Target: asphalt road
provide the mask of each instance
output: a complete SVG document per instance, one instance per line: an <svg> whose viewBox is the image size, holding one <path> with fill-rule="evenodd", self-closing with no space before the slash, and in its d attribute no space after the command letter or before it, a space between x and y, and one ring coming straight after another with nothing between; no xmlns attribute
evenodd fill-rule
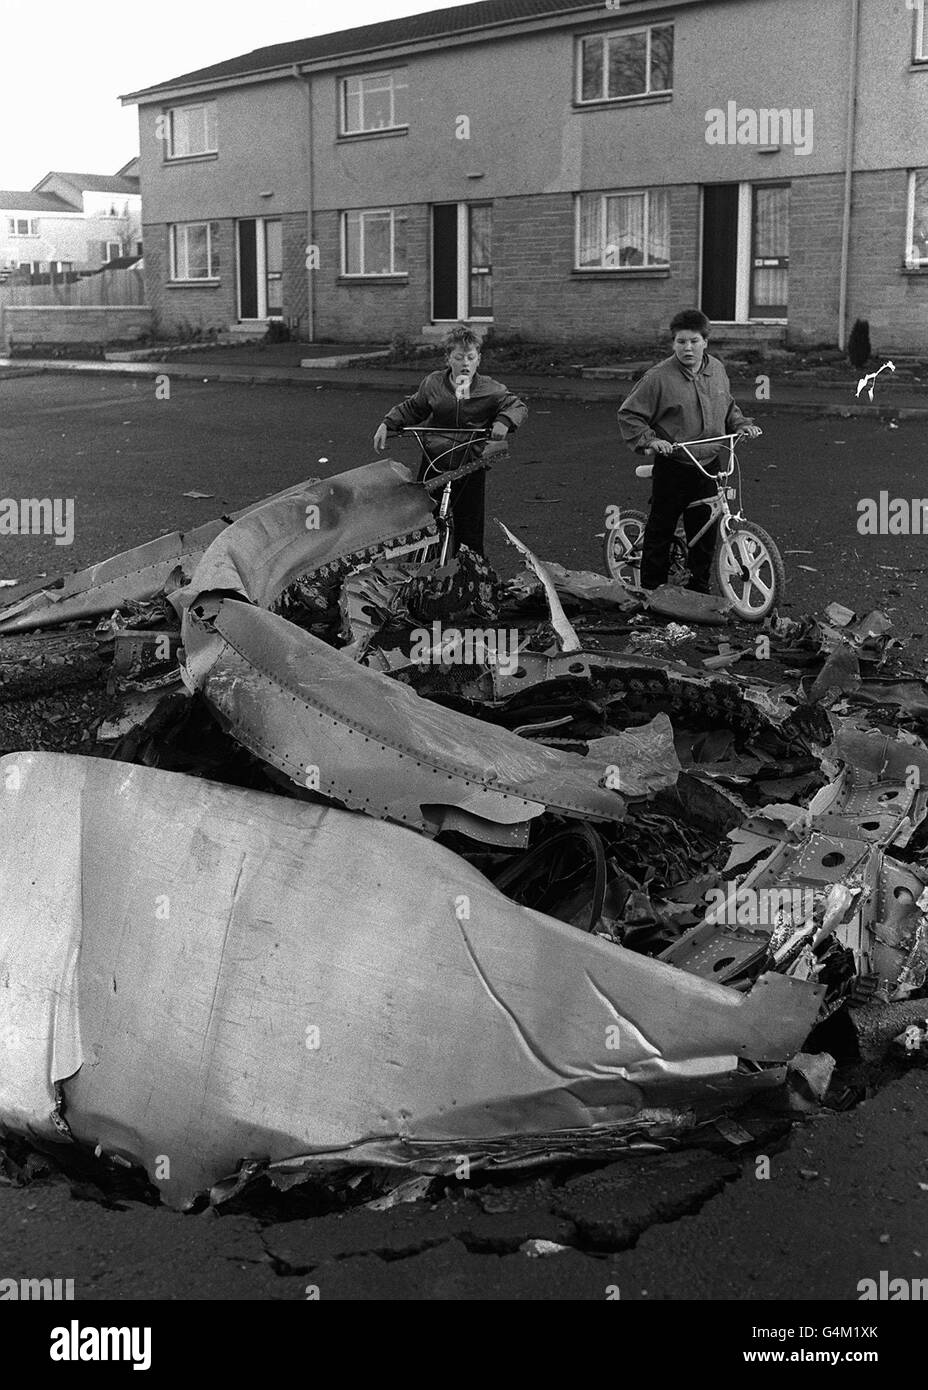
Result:
<svg viewBox="0 0 928 1390"><path fill-rule="evenodd" d="M21 579L78 568L167 531L197 524L301 480L345 471L374 457L369 439L387 406L403 391L403 377L394 392L201 382L174 378L169 400L158 400L153 379L38 374L0 379L0 497L73 497L76 521L73 546L58 546L51 537L0 536L0 577ZM928 651L922 599L928 573L928 535L859 535L857 506L862 499L927 496L925 422L829 418L812 406L808 417L757 410L766 435L742 449L744 515L766 527L778 541L787 565L788 591L783 611L793 617L837 600L860 612L879 607L889 614L917 665ZM608 504L647 507L648 485L634 477L635 459L620 444L612 405L546 400L540 378L528 422L514 439L511 459L491 472L489 516L498 516L535 550L570 567L602 569L599 540ZM515 568L515 559L492 524L488 529L489 556L507 573ZM202 500L185 497L191 490L212 495ZM411 462L414 450L406 442L399 447Z"/></svg>
<svg viewBox="0 0 928 1390"><path fill-rule="evenodd" d="M857 1300L858 1282L884 1270L905 1279L928 1276L928 1074L917 1068L853 1111L808 1122L772 1155L770 1180L758 1181L753 1149L655 1158L645 1173L624 1162L592 1174L561 1174L503 1187L474 1186L431 1207L317 1217L268 1226L249 1215L188 1217L135 1204L105 1207L63 1182L0 1188L0 1276L73 1275L85 1299L304 1299L310 1283L323 1298L540 1299L621 1299ZM0 496L74 497L77 523L72 547L56 547L50 537L0 537L0 576L18 579L80 567L170 529L189 527L314 474L333 474L369 460L371 434L392 397L382 392L173 382L170 401L157 400L152 380L45 375L0 380ZM775 534L786 555L793 617L836 599L859 611L880 606L892 616L912 666L922 661L927 538L858 534L858 499L925 492L925 425L825 418L813 410L808 418L764 412L765 437L744 450L745 511ZM611 503L645 506L647 489L633 477L634 460L619 445L611 406L545 400L541 380L528 423L514 443L512 459L491 474L491 509L542 555L574 567L597 567L605 507ZM519 1247L530 1238L554 1241L566 1251L533 1259ZM514 560L493 534L490 555L509 571Z"/></svg>

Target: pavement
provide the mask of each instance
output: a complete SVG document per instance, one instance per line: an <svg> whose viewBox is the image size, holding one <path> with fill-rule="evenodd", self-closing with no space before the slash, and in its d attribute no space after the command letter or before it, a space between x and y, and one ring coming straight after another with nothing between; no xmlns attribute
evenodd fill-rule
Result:
<svg viewBox="0 0 928 1390"><path fill-rule="evenodd" d="M119 376L186 378L199 381L289 385L313 388L322 385L345 390L383 390L395 394L413 391L423 377L424 365L413 364L359 368L298 367L261 363L261 351L235 350L236 361L208 361L205 355L197 361L114 362L0 358L0 378L45 373L86 373ZM873 404L856 399L856 380L811 379L800 382L779 379L775 364L760 364L748 379L732 379L733 397L756 414L774 411L823 413L843 418L928 419L928 388L883 378L876 385ZM603 379L505 373L508 388L525 397L584 402L620 402L631 388L631 380ZM769 383L769 398L757 400L758 379L764 377Z"/></svg>

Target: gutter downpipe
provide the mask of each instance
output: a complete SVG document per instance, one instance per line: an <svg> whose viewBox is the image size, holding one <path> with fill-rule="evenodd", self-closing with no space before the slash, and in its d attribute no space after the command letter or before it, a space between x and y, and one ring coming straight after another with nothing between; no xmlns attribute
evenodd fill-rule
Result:
<svg viewBox="0 0 928 1390"><path fill-rule="evenodd" d="M314 149L313 128L312 75L302 72L298 64L294 64L292 70L294 76L305 85L307 101L306 121L307 139L307 185L306 242L307 248L313 245L314 181ZM311 343L315 341L315 271L307 266L306 270L307 282L307 341Z"/></svg>
<svg viewBox="0 0 928 1390"><path fill-rule="evenodd" d="M847 318L849 251L853 168L856 127L858 54L859 50L860 0L853 0L850 43L849 81L846 124L844 193L842 217L837 346L842 350L845 345Z"/></svg>

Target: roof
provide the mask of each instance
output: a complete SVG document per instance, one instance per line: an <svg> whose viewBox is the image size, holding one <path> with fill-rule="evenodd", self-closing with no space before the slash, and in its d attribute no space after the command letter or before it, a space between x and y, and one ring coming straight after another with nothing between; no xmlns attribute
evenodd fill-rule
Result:
<svg viewBox="0 0 928 1390"><path fill-rule="evenodd" d="M376 23L305 39L265 47L211 66L195 70L123 97L127 101L181 86L207 84L277 68L374 51L393 45L434 40L523 19L540 18L586 10L602 13L602 0L479 0L475 3Z"/></svg>
<svg viewBox="0 0 928 1390"><path fill-rule="evenodd" d="M36 185L36 189L53 177L66 181L79 191L125 194L139 194L139 177L68 172L57 170L52 170Z"/></svg>
<svg viewBox="0 0 928 1390"><path fill-rule="evenodd" d="M30 212L75 213L75 208L56 195L40 193L32 191L0 190L0 209L4 210Z"/></svg>

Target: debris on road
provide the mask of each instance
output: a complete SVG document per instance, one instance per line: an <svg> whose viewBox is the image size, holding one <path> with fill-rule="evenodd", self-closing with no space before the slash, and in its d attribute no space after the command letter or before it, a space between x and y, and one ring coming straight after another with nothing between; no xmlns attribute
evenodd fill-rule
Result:
<svg viewBox="0 0 928 1390"><path fill-rule="evenodd" d="M18 586L0 610L0 810L7 821L0 852L6 906L0 949L9 981L0 1022L13 1044L0 1084L0 1126L57 1144L75 1142L144 1166L168 1203L183 1206L208 1189L220 1201L263 1172L281 1186L358 1167L423 1176L609 1154L628 1144L662 1144L725 1118L751 1094L779 1089L797 1115L826 1103L836 1058L809 1036L841 1011L856 1022L873 1011L918 1006L928 989L928 683L902 666L888 619L831 604L822 617L739 625L718 598L668 588L647 596L537 557L503 526L528 568L508 583L466 548L441 568L433 554L434 505L403 465L382 461L321 481L314 479L192 532L164 537L62 580ZM80 736L59 737L52 703L73 690L89 705ZM901 1035L908 1055L924 1052L916 1018L879 1029L881 1055ZM705 624L725 627L725 641L706 659ZM35 881L49 910L36 931Z"/></svg>

